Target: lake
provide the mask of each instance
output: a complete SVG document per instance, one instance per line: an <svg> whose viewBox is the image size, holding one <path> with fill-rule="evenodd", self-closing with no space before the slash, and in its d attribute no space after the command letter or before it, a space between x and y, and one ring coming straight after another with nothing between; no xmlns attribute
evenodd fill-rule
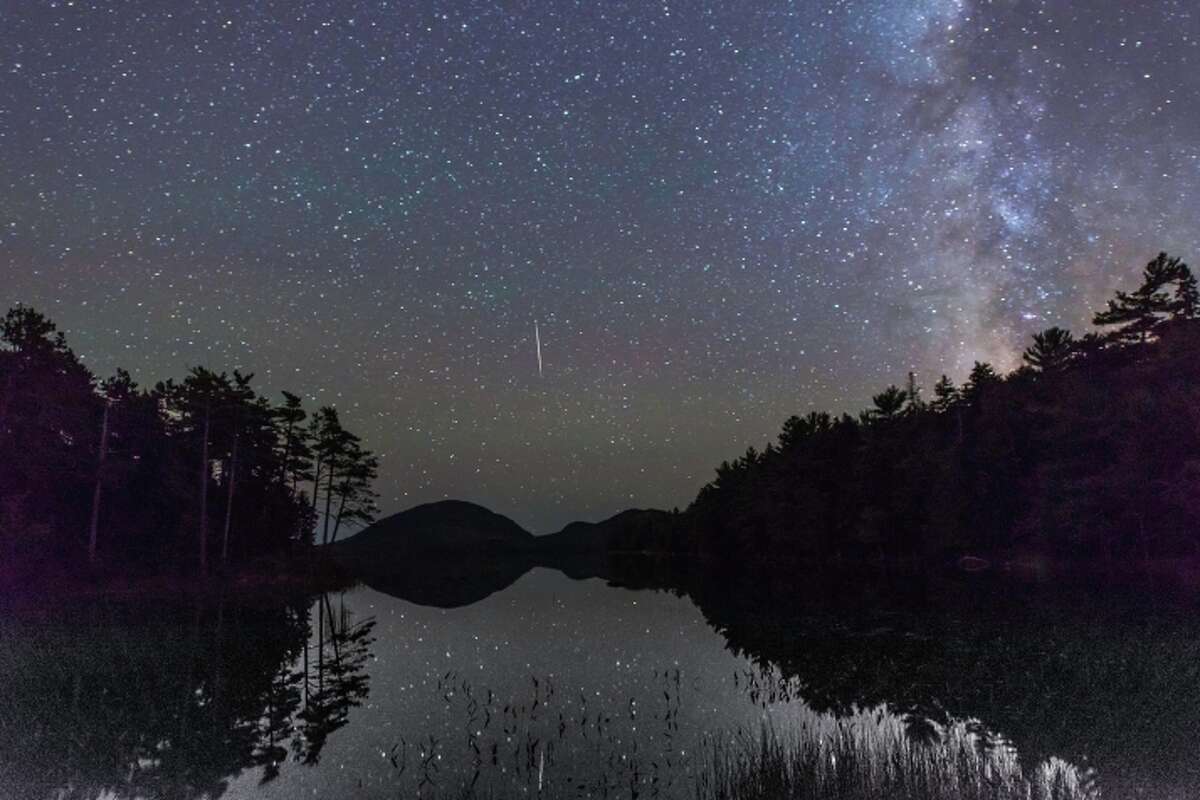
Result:
<svg viewBox="0 0 1200 800"><path fill-rule="evenodd" d="M713 790L714 769L757 747L764 730L795 747L814 747L816 763L856 770L867 784L893 764L969 758L981 776L1067 787L1072 796L1183 798L1200 793L1200 641L1189 596L1156 597L1142 589L1096 591L973 577L934 585L908 578L866 582L860 578L804 580L792 587L734 586L693 578L683 593L619 587L599 578L575 579L555 570L534 568L481 599L452 607L425 606L363 586L341 594L283 600L208 597L169 602L101 601L8 614L1 625L0 798L227 798L540 796L549 797L697 797Z"/></svg>

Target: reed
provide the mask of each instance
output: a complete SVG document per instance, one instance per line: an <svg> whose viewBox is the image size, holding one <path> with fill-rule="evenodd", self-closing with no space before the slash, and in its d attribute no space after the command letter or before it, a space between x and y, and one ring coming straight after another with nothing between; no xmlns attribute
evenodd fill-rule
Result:
<svg viewBox="0 0 1200 800"><path fill-rule="evenodd" d="M1100 796L1089 775L1061 759L1051 758L1026 771L1012 748L1001 742L987 742L965 722L945 726L933 740L922 741L908 737L899 718L868 711L846 719L814 718L785 735L766 725L755 735L740 734L708 742L707 757L696 782L695 800L1094 800Z"/></svg>

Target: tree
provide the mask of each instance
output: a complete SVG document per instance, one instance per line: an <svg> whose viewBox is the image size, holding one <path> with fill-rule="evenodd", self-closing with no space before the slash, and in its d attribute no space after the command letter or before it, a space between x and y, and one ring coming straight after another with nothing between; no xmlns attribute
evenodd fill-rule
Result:
<svg viewBox="0 0 1200 800"><path fill-rule="evenodd" d="M311 544L316 521L315 496L324 492L327 539L339 535L341 527L368 523L377 511L371 483L378 472L378 460L341 426L333 409L323 409L313 429L322 432L321 468L313 472L304 411L298 396L287 393L279 410L253 391L251 374L217 372L197 366L180 381L167 380L143 392L123 369L99 385L68 346L54 324L34 309L19 307L0 318L0 577L32 578L50 568L103 560L112 568L169 570L174 563L197 561L204 572L217 535L222 559L277 552L299 541ZM314 481L313 502L297 490L300 482ZM214 510L223 514L220 531L213 524Z"/></svg>
<svg viewBox="0 0 1200 800"><path fill-rule="evenodd" d="M212 477L211 446L214 416L222 410L222 404L227 401L232 391L230 380L225 373L217 373L202 367L194 367L180 384L168 381L159 385L158 390L164 397L173 421L174 435L183 440L193 451L193 457L197 457L198 473L198 514L197 531L199 568L202 573L207 572L209 527L208 518L208 492Z"/></svg>
<svg viewBox="0 0 1200 800"><path fill-rule="evenodd" d="M283 391L284 404L274 410L275 418L282 428L280 462L280 483L289 486L294 495L300 481L312 479L309 473L312 465L312 451L308 444L307 431L301 426L308 414L303 409L300 397L288 391Z"/></svg>
<svg viewBox="0 0 1200 800"><path fill-rule="evenodd" d="M1074 337L1069 331L1056 326L1034 335L1034 344L1023 352L1023 361L1031 367L1042 372L1052 372L1062 369L1074 354L1075 342Z"/></svg>
<svg viewBox="0 0 1200 800"><path fill-rule="evenodd" d="M230 453L226 469L221 470L227 489L225 518L223 527L221 560L225 563L228 559L228 547L233 513L234 495L237 478L240 427L246 416L254 411L255 393L248 387L253 375L243 375L234 369L233 381L228 394L224 399L225 406L231 413Z"/></svg>
<svg viewBox="0 0 1200 800"><path fill-rule="evenodd" d="M16 550L0 557L7 563L19 552L28 560L78 558L86 550L80 534L89 530L90 496L94 496L102 423L102 404L95 392L95 379L74 354L55 325L35 309L20 307L10 309L0 322L0 497L8 510L3 515L9 518L0 533ZM41 531L44 535L16 541L25 532Z"/></svg>
<svg viewBox="0 0 1200 800"><path fill-rule="evenodd" d="M934 387L934 394L935 398L930 404L930 408L937 413L942 413L948 410L960 400L959 390L944 373Z"/></svg>
<svg viewBox="0 0 1200 800"><path fill-rule="evenodd" d="M73 354L67 346L64 334L57 330L57 326L41 313L29 307L18 306L8 310L4 319L0 324L0 339L18 353L39 352L53 352L62 355Z"/></svg>
<svg viewBox="0 0 1200 800"><path fill-rule="evenodd" d="M921 397L921 389L916 380L915 372L910 371L908 374L906 392L907 406L906 411L910 413L918 413L926 408L926 404Z"/></svg>
<svg viewBox="0 0 1200 800"><path fill-rule="evenodd" d="M346 453L359 442L358 437L345 430L341 424L337 410L329 405L317 410L310 424L309 431L315 457L315 466L313 474L313 489L312 506L315 513L319 495L323 485L324 505L322 531L322 544L328 543L335 495L335 485L345 464Z"/></svg>
<svg viewBox="0 0 1200 800"><path fill-rule="evenodd" d="M88 554L88 561L94 564L97 559L99 517L105 464L107 458L109 434L109 424L112 407L112 400L109 396L105 398L98 451L98 455L89 529Z"/></svg>
<svg viewBox="0 0 1200 800"><path fill-rule="evenodd" d="M869 412L872 419L881 420L890 420L896 417L903 408L908 398L908 394L892 384L882 392L872 397L874 408Z"/></svg>
<svg viewBox="0 0 1200 800"><path fill-rule="evenodd" d="M1200 289L1197 285L1197 280L1186 265L1181 265L1180 273L1175 294L1175 306L1173 310L1177 316L1187 319L1195 319L1200 317Z"/></svg>
<svg viewBox="0 0 1200 800"><path fill-rule="evenodd" d="M961 393L963 400L970 404L975 404L989 388L999 384L1002 380L993 367L989 363L976 361L973 366L967 381L964 385Z"/></svg>
<svg viewBox="0 0 1200 800"><path fill-rule="evenodd" d="M832 426L832 418L828 413L813 411L802 417L793 415L785 421L779 439L779 446L782 451L793 448L812 437L828 431Z"/></svg>
<svg viewBox="0 0 1200 800"><path fill-rule="evenodd" d="M335 429L340 427L336 410L329 406L321 406L309 420L309 424L305 435L312 448L313 457L310 478L312 482L312 495L310 499L311 512L315 517L322 480L328 468L327 458Z"/></svg>
<svg viewBox="0 0 1200 800"><path fill-rule="evenodd" d="M1123 342L1145 342L1160 323L1174 316L1194 318L1197 312L1197 292L1196 281L1189 268L1177 257L1170 257L1165 253L1159 253L1157 257L1148 263L1143 272L1143 283L1133 292L1117 291L1105 310L1094 314L1093 324L1100 326L1121 326L1110 334L1112 339Z"/></svg>
<svg viewBox="0 0 1200 800"><path fill-rule="evenodd" d="M336 541L341 526L355 527L368 524L374 520L378 510L375 501L379 496L371 489L378 472L378 458L361 447L355 437L341 454L340 477L334 489L339 499L330 542Z"/></svg>

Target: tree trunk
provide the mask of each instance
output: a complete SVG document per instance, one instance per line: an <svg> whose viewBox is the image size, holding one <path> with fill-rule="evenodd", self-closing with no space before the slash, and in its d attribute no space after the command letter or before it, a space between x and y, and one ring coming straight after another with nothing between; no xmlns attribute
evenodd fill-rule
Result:
<svg viewBox="0 0 1200 800"><path fill-rule="evenodd" d="M4 432L4 422L7 416L9 401L12 389L14 373L10 372L6 378L4 391L0 396L0 433Z"/></svg>
<svg viewBox="0 0 1200 800"><path fill-rule="evenodd" d="M305 637L303 655L303 697L305 711L309 706L309 689L310 685L309 668L309 652L311 636L311 608L306 612L305 627Z"/></svg>
<svg viewBox="0 0 1200 800"><path fill-rule="evenodd" d="M202 444L200 504L199 547L200 569L202 573L207 573L207 495L209 476L208 450L211 414L211 400L206 402Z"/></svg>
<svg viewBox="0 0 1200 800"><path fill-rule="evenodd" d="M327 486L325 502L325 513L322 544L327 544L328 542L330 515L333 492L333 484L335 472L335 463L331 457L329 462L328 473Z"/></svg>
<svg viewBox="0 0 1200 800"><path fill-rule="evenodd" d="M224 563L228 558L228 547L235 488L239 437L235 426L228 485L226 511L224 524L221 559Z"/></svg>
<svg viewBox="0 0 1200 800"><path fill-rule="evenodd" d="M341 493L339 506L335 518L335 522L332 534L330 538L330 544L337 540L336 539L340 526L346 502L347 492L344 491Z"/></svg>
<svg viewBox="0 0 1200 800"><path fill-rule="evenodd" d="M321 477L321 470L323 461L321 453L318 451L313 474L313 494L311 504L311 509L314 515L316 513L318 493Z"/></svg>
<svg viewBox="0 0 1200 800"><path fill-rule="evenodd" d="M325 611L323 603L318 602L319 609L318 620L318 685L317 694L323 705L324 697L324 638L325 628L324 613Z"/></svg>
<svg viewBox="0 0 1200 800"><path fill-rule="evenodd" d="M285 446L282 458L281 469L280 484L286 486L287 482L288 463L289 463L292 440L292 432L294 424L290 418L285 433ZM293 494L294 492L294 481L293 483Z"/></svg>
<svg viewBox="0 0 1200 800"><path fill-rule="evenodd" d="M106 398L102 421L102 425L97 466L97 471L92 502L89 533L88 554L89 563L95 564L97 555L98 523L102 489L102 481L107 453L107 446L111 400Z"/></svg>

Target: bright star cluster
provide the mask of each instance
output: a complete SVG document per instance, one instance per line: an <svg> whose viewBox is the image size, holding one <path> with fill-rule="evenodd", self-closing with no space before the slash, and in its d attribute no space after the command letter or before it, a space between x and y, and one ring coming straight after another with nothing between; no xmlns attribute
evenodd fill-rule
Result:
<svg viewBox="0 0 1200 800"><path fill-rule="evenodd" d="M123 365L147 383L199 363L254 372L260 392L285 388L332 405L384 460L380 488L386 511L449 495L484 503L541 532L631 506L685 506L716 463L773 436L786 415L815 408L855 410L912 369L927 386L943 371L960 380L975 358L1012 368L1029 333L1058 323L1081 331L1095 306L1159 250L1200 259L1200 9L1185 0L854 0L799 2L388 2L384 0L62 2L7 3L0 15L0 303L30 303L52 316L99 374ZM538 323L545 369L539 378L534 323Z"/></svg>

